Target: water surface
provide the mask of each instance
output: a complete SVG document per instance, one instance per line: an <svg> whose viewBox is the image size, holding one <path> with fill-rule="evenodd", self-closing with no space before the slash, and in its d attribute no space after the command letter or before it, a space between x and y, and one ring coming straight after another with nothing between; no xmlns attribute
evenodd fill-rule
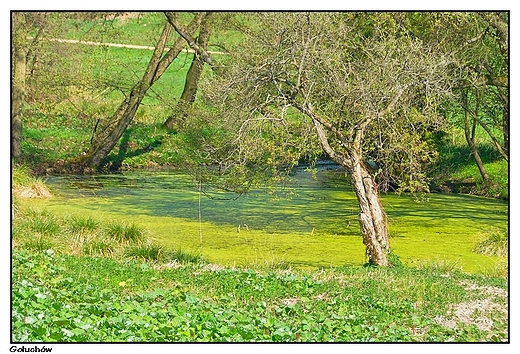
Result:
<svg viewBox="0 0 520 354"><path fill-rule="evenodd" d="M47 201L30 201L61 213L90 215L101 218L123 220L139 224L150 230L151 237L168 247L201 252L210 262L234 265L286 262L294 266L317 267L355 265L363 264L366 260L357 220L358 207L356 197L342 170L327 164L314 177L302 167L294 171L292 183L273 194L267 189L260 189L239 197L231 193L221 192L209 186L203 185L204 194L199 191L198 184L185 174L165 171L136 171L113 175L85 176L55 176L47 180L55 196ZM472 196L452 194L429 194L421 201L410 195L397 195L391 193L381 195L389 219L392 248L405 263L411 264L434 260L454 261L467 271L480 271L493 267L498 258L476 255L471 251L474 245L493 230L507 228L508 206L504 201Z"/></svg>

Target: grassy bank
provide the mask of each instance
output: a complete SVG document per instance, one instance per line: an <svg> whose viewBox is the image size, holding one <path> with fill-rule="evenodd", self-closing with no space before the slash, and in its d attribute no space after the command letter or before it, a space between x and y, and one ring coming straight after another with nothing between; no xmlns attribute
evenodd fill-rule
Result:
<svg viewBox="0 0 520 354"><path fill-rule="evenodd" d="M348 342L389 342L508 341L507 287L505 279L479 277L456 272L443 272L433 268L414 269L410 268L380 269L356 267L306 272L224 268L213 264L172 262L165 264L152 263L141 260L118 260L102 257L59 255L51 250L35 251L15 248L13 254L13 328L12 337L13 341L106 342L141 341L145 342L230 341L320 342L325 341Z"/></svg>

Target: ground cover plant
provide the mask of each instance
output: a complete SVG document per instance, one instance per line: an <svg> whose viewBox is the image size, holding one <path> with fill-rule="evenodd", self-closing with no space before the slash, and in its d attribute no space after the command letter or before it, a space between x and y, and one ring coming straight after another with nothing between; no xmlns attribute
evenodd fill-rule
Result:
<svg viewBox="0 0 520 354"><path fill-rule="evenodd" d="M44 341L49 342L139 342L231 341L322 342L387 342L508 341L507 297L506 280L497 278L487 278L456 272L444 272L431 268L417 269L409 268L381 269L357 267L301 271L226 268L212 264L171 262L164 265L140 260L118 260L102 257L60 255L51 249L38 251L15 248L13 252L13 283L12 340L16 342Z"/></svg>

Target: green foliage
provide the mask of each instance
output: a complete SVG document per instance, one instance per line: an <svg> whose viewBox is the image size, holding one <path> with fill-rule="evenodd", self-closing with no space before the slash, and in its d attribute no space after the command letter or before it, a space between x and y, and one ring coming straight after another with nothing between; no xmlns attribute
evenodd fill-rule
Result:
<svg viewBox="0 0 520 354"><path fill-rule="evenodd" d="M13 220L12 233L13 242L16 246L39 250L43 250L51 248L60 253L112 256L121 256L128 252L133 256L139 256L139 252L144 257L153 258L154 252L158 253L160 249L156 249L150 244L146 242L147 237L144 229L136 224L129 224L117 222L101 222L89 216L58 216L43 210L35 208L18 207L18 211Z"/></svg>
<svg viewBox="0 0 520 354"><path fill-rule="evenodd" d="M69 227L71 232L74 233L84 234L85 233L93 233L98 229L99 225L98 221L89 216L85 217L77 216L71 216L70 223Z"/></svg>
<svg viewBox="0 0 520 354"><path fill-rule="evenodd" d="M143 243L136 245L130 246L125 249L125 255L129 257L134 257L143 259L149 261L159 261L162 257L162 252L163 250L161 246L150 242L145 242L147 243Z"/></svg>
<svg viewBox="0 0 520 354"><path fill-rule="evenodd" d="M404 267L404 266L399 256L392 251L390 251L388 255L387 255L390 267L395 268L400 268Z"/></svg>
<svg viewBox="0 0 520 354"><path fill-rule="evenodd" d="M27 165L20 165L16 166L13 166L15 167L11 170L12 174L12 187L15 188L22 186L26 186L30 185L36 181L36 178L35 178Z"/></svg>
<svg viewBox="0 0 520 354"><path fill-rule="evenodd" d="M456 273L446 276L436 270L349 268L297 273L287 271L261 272L245 269L214 269L187 264L173 269L165 267L155 269L140 261L120 262L111 259L58 255L50 250L35 252L18 249L13 254L12 341L117 342L241 342L260 341L283 342L387 342L500 341L507 340L507 298L476 290L484 286L500 295L507 286L506 280L483 278ZM449 311L457 304L468 304L486 297L496 305L467 314L473 318L470 322ZM478 327L484 317L494 319L492 328Z"/></svg>
<svg viewBox="0 0 520 354"><path fill-rule="evenodd" d="M121 92L126 92L141 75L151 54L151 50L76 45L42 41L39 45L39 64L60 70L39 70L28 86L38 88L29 92L29 104L25 116L22 160L30 167L39 171L60 166L60 161L79 156L88 146L93 128L98 120L102 126L125 97ZM176 134L158 128L172 112L181 93L191 54L181 55L154 86L137 112L135 121L106 162L112 167L126 170L134 168L181 167L210 182L210 171L205 171L202 164L225 162L226 155L218 157L218 153L229 153L234 136L229 131L215 129L220 123L211 119L210 109L206 101L196 100L197 109L185 130ZM294 109L290 107L286 110L288 135L274 136L265 124L252 127L251 132L262 130L263 141L249 137L246 144L252 145L256 156L246 156L252 160L248 167L238 168L228 175L227 183L215 178L214 184L242 190L267 180L260 175L274 176L273 184L286 177L275 168L265 168L264 163L283 167L298 161L298 154L304 161L313 161L319 148L316 141L308 138L311 131L294 113ZM100 42L104 41L153 46L165 20L163 13L120 13L116 15L104 13L59 13L47 14L49 35ZM403 176L411 170L406 155L411 145L417 151L426 146L435 153L420 156L421 163L430 163L437 158L437 164L426 174L418 174L401 186L403 190L421 190L428 189L424 182L433 179L434 187L450 184L451 180L458 182L471 178L478 181L479 174L465 149L459 149L459 143L440 145L437 131L425 125L415 124L413 129L422 137L420 142L399 144L404 148L390 150L402 164L394 169L394 174ZM415 34L424 40L445 38L449 40L463 40L464 36L453 35L466 28L476 32L481 27L470 25L481 21L470 13L437 14L425 13L409 13L400 18L388 13L371 16L346 14L367 38L375 34L372 23L378 23L377 30L387 34L397 30ZM455 188L455 192L475 193L508 199L507 163L492 157L492 146L484 142L482 155L493 181L490 185L475 184L473 188ZM255 17L244 14L220 14L218 21L219 30L214 31L215 43L227 49L234 48L244 36L236 29L257 26ZM454 127L460 119L460 108L454 105L443 113ZM486 52L492 53L495 39L486 37ZM418 107L411 107L410 116L413 120L422 119L417 111ZM377 161L377 153L368 145L366 154ZM214 74L207 69L203 75L209 85ZM217 150L204 150L201 142L218 146ZM446 26L453 27L453 32L438 32ZM230 56L215 56L220 63ZM389 180L385 174L379 173L377 178ZM207 162L208 153L216 158ZM331 107L345 107L344 102ZM190 12L181 15L191 18ZM462 148L466 144L462 136ZM238 98L243 100L243 91ZM489 112L489 117L498 116ZM287 144L289 137L293 144ZM228 130L233 125L225 125Z"/></svg>
<svg viewBox="0 0 520 354"><path fill-rule="evenodd" d="M479 153L483 161L484 166L490 177L489 183L483 183L477 166L476 165L465 140L463 131L456 129L451 129L443 138L439 144L439 157L435 163L429 168L429 173L432 177L432 183L435 189L460 193L481 195L495 198L508 199L509 183L509 171L508 162L502 159L485 135L479 135L479 140L483 142L478 147Z"/></svg>

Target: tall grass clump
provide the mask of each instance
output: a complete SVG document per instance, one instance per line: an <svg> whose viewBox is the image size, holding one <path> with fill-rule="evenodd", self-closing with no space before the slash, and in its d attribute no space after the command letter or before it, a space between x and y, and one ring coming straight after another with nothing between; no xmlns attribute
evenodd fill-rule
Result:
<svg viewBox="0 0 520 354"><path fill-rule="evenodd" d="M170 261L175 261L182 264L198 264L206 262L200 253L190 252L185 251L181 249L177 250L176 250L169 252L168 257Z"/></svg>
<svg viewBox="0 0 520 354"><path fill-rule="evenodd" d="M102 237L95 237L95 238L83 240L85 241L81 243L81 250L83 254L91 256L98 256L109 257L113 255L116 250L116 248L112 241L106 238Z"/></svg>
<svg viewBox="0 0 520 354"><path fill-rule="evenodd" d="M12 168L12 178L13 188L30 185L31 184L35 181L35 179L32 175L30 170L27 166L23 165L19 165Z"/></svg>
<svg viewBox="0 0 520 354"><path fill-rule="evenodd" d="M24 165L15 166L12 170L12 192L13 196L20 198L47 198L52 196L51 192L45 183L39 178L33 176L29 168Z"/></svg>
<svg viewBox="0 0 520 354"><path fill-rule="evenodd" d="M115 222L107 226L105 231L108 236L116 241L120 243L138 243L144 241L145 237L145 233L144 229L134 224L128 225L123 223L119 223Z"/></svg>
<svg viewBox="0 0 520 354"><path fill-rule="evenodd" d="M163 250L161 246L151 242L147 242L136 245L130 246L125 249L125 255L128 257L138 258L143 259L149 261L159 261L162 257L162 252Z"/></svg>
<svg viewBox="0 0 520 354"><path fill-rule="evenodd" d="M70 219L68 229L69 227L70 232L83 234L90 233L95 233L99 228L99 222L96 220L90 217L72 216Z"/></svg>
<svg viewBox="0 0 520 354"><path fill-rule="evenodd" d="M507 256L508 252L508 230L500 230L496 229L488 233L486 238L482 241L476 244L474 248L473 247L473 252L480 254L491 256L496 256L503 257Z"/></svg>
<svg viewBox="0 0 520 354"><path fill-rule="evenodd" d="M114 222L106 224L89 216L58 216L45 210L34 208L21 207L16 211L17 216L13 217L12 230L13 247L30 249L40 251L51 249L57 252L79 256L83 255L109 257L138 257L150 260L158 260L162 254L161 248L147 241L145 230L136 224L129 225L122 223Z"/></svg>
<svg viewBox="0 0 520 354"><path fill-rule="evenodd" d="M462 272L462 267L460 263L455 260L451 260L438 258L436 259L423 262L417 265L418 269L441 273L450 274L456 272Z"/></svg>

